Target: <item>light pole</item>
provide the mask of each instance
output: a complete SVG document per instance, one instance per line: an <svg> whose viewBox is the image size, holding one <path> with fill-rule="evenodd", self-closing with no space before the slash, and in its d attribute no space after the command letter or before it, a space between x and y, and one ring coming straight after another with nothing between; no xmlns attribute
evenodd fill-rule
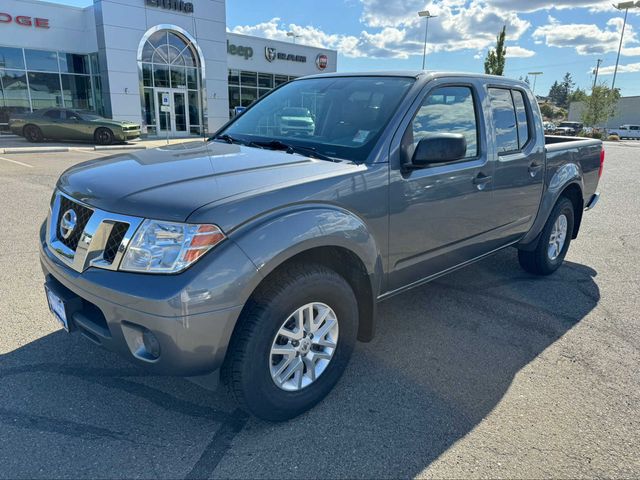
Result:
<svg viewBox="0 0 640 480"><path fill-rule="evenodd" d="M302 36L300 35L296 35L294 32L290 31L285 34L289 37L292 37L292 40L295 45L296 41L296 38L300 38Z"/></svg>
<svg viewBox="0 0 640 480"><path fill-rule="evenodd" d="M535 72L528 72L528 76L529 75L534 77L533 87L531 88L535 98L535 94L537 77L538 76L543 74L543 72L539 71Z"/></svg>
<svg viewBox="0 0 640 480"><path fill-rule="evenodd" d="M427 43L428 27L429 19L437 17L437 15L431 15L429 11L425 10L424 11L420 11L418 12L418 16L422 18L426 18L425 29L424 43L423 56L422 69L424 70L425 68L426 54Z"/></svg>
<svg viewBox="0 0 640 480"><path fill-rule="evenodd" d="M615 84L619 62L620 55L621 51L626 24L628 12L629 8L640 8L640 0L636 1L629 1L618 3L617 5L613 5L616 9L625 11L624 19L620 39L616 62L613 76L611 89L613 90L615 88Z"/></svg>
<svg viewBox="0 0 640 480"><path fill-rule="evenodd" d="M594 78L594 80L592 90L596 87L597 83L597 80L599 72L599 68L603 60L601 59L597 59L597 64L594 73L595 73Z"/></svg>

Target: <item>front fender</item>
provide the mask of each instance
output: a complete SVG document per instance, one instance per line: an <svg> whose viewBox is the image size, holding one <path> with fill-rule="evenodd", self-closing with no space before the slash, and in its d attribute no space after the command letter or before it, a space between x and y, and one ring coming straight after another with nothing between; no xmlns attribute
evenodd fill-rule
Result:
<svg viewBox="0 0 640 480"><path fill-rule="evenodd" d="M268 217L244 226L232 233L231 237L253 262L262 276L266 276L285 261L302 252L319 247L342 247L354 253L363 263L372 283L372 288L375 295L379 294L383 273L381 255L375 239L362 219L347 210L333 206L306 206L273 213Z"/></svg>
<svg viewBox="0 0 640 480"><path fill-rule="evenodd" d="M580 192L584 192L584 182L582 170L578 163L567 163L562 165L553 172L543 195L536 219L531 229L519 243L519 247L526 250L528 247L535 248L537 238L543 229L546 222L560 196L570 185L575 184L580 188Z"/></svg>

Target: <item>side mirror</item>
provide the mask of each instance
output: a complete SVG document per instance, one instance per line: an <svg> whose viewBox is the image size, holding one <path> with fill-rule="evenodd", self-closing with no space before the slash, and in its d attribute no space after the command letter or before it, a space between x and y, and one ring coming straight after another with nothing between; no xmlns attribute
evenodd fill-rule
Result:
<svg viewBox="0 0 640 480"><path fill-rule="evenodd" d="M461 134L443 133L439 133L424 137L418 143L414 152L411 162L414 167L423 167L431 164L451 162L464 158L467 150L466 138Z"/></svg>

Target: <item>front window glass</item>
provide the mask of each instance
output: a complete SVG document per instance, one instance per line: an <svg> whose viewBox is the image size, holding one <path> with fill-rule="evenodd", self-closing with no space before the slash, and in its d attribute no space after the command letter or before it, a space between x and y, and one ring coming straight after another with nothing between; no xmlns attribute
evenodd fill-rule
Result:
<svg viewBox="0 0 640 480"><path fill-rule="evenodd" d="M472 158L478 155L478 136L476 116L473 94L469 87L451 87L438 88L431 92L425 99L414 119L411 128L407 133L413 135L413 140L409 141L407 155L411 157L419 141L426 136L439 133L452 133L461 134L466 138L467 148L465 158Z"/></svg>
<svg viewBox="0 0 640 480"><path fill-rule="evenodd" d="M404 96L414 82L413 78L395 77L330 77L294 81L271 93L238 118L223 133L249 141L269 141L275 139L288 143L316 148L318 153L358 161L364 161ZM244 87L241 104L245 105Z"/></svg>

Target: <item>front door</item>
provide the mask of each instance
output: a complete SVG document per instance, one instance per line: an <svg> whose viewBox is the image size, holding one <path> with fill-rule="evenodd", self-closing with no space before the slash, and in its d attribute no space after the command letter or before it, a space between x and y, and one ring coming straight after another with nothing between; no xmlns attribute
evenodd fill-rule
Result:
<svg viewBox="0 0 640 480"><path fill-rule="evenodd" d="M421 100L412 119L403 132L402 143L397 154L392 155L390 184L389 261L388 291L393 291L444 271L490 251L496 245L491 233L495 226L493 200L493 179L495 164L487 147L487 133L483 125L481 107L484 97L482 86L463 78L460 84L449 83L455 79L432 82L433 87ZM437 133L463 134L467 141L466 155L458 161L419 168L409 168L410 160L420 138Z"/></svg>
<svg viewBox="0 0 640 480"><path fill-rule="evenodd" d="M165 89L155 88L156 102L155 101L156 116L156 125L158 125L158 135L179 135L187 133L189 124L187 96L185 91L177 89Z"/></svg>

